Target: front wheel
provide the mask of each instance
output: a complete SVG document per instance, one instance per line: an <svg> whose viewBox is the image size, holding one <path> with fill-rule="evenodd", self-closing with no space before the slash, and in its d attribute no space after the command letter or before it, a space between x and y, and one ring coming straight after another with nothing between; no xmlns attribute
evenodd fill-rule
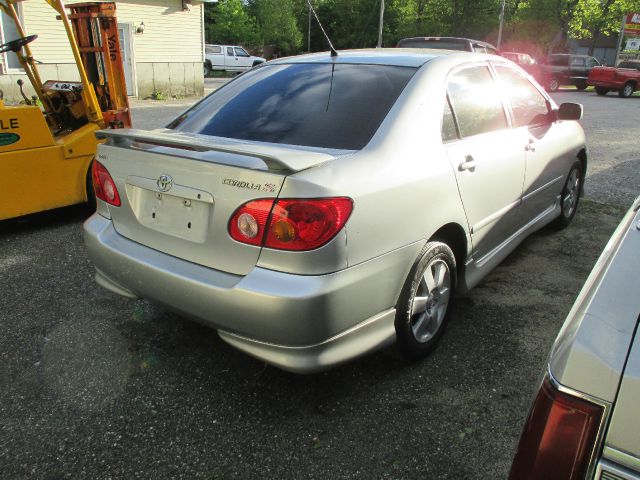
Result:
<svg viewBox="0 0 640 480"><path fill-rule="evenodd" d="M631 82L627 82L619 92L619 96L623 98L628 98L633 94L634 90L634 86Z"/></svg>
<svg viewBox="0 0 640 480"><path fill-rule="evenodd" d="M577 90L582 91L586 89L588 85L587 85L586 81L580 81L576 83L576 86Z"/></svg>
<svg viewBox="0 0 640 480"><path fill-rule="evenodd" d="M433 350L439 341L450 318L456 278L456 266L454 254L450 248L444 242L432 241L426 244L421 253L409 276L398 301L395 323L396 335L396 348L403 357L409 359L418 359L423 357Z"/></svg>
<svg viewBox="0 0 640 480"><path fill-rule="evenodd" d="M558 230L565 228L570 224L576 213L581 192L582 170L580 163L576 162L571 168L567 177L565 184L561 193L560 201L561 213L550 225L551 228Z"/></svg>
<svg viewBox="0 0 640 480"><path fill-rule="evenodd" d="M609 89L603 87L597 86L595 88L596 93L601 96L602 96L606 95L609 91Z"/></svg>

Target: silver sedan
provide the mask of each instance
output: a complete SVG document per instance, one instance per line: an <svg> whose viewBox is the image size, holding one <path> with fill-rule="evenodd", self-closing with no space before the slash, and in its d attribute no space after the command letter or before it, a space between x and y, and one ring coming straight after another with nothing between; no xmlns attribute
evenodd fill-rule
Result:
<svg viewBox="0 0 640 480"><path fill-rule="evenodd" d="M160 130L107 130L92 169L98 209L85 224L85 239L100 285L124 296L148 298L215 328L224 341L261 360L293 372L314 372L395 343L400 353L411 360L425 356L439 341L451 314L454 295L470 289L531 233L547 225L565 228L576 213L587 160L580 104L557 105L524 71L504 58L490 55L433 50L382 49L315 54L269 62L239 76Z"/></svg>

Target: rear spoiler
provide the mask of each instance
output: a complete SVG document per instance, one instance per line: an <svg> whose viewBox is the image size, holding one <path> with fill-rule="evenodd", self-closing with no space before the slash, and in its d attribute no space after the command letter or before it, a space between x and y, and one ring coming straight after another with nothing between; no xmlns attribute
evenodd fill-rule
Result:
<svg viewBox="0 0 640 480"><path fill-rule="evenodd" d="M327 153L313 152L291 148L252 144L195 134L187 134L173 130L165 129L150 131L135 129L108 129L95 132L97 139L107 139L109 144L124 148L131 148L134 142L184 150L184 152L176 156L198 159L197 153L211 151L248 156L257 158L264 162L269 170L295 172L303 170L334 159L335 157Z"/></svg>

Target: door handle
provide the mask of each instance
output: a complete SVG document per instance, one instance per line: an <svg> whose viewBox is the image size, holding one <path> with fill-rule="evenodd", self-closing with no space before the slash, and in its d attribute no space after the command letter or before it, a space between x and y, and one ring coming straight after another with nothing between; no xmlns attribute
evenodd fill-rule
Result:
<svg viewBox="0 0 640 480"><path fill-rule="evenodd" d="M534 141L530 139L528 143L525 147L525 151L535 152L536 148L535 147L535 143Z"/></svg>
<svg viewBox="0 0 640 480"><path fill-rule="evenodd" d="M477 166L477 165L474 159L471 155L467 155L465 158L465 162L460 163L458 167L459 171L474 171Z"/></svg>

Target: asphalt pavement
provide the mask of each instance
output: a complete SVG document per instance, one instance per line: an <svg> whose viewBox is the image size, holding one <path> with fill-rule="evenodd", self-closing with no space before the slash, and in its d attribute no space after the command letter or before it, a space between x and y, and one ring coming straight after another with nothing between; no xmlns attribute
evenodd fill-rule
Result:
<svg viewBox="0 0 640 480"><path fill-rule="evenodd" d="M149 302L122 298L97 286L82 241L82 221L90 214L85 207L73 207L0 223L0 438L0 479L108 479L152 478L217 479L309 478L454 479L505 478L531 398L542 372L547 352L591 267L640 186L636 141L640 128L633 122L639 99L602 98L587 92L562 92L554 96L561 101L576 101L585 104L585 125L591 149L587 194L572 225L561 233L542 231L528 239L460 303L440 347L424 361L406 364L387 352L378 352L322 374L301 377L272 368L229 347L212 331ZM185 100L162 103L146 101L133 104L134 123L142 129L163 125L193 103Z"/></svg>

